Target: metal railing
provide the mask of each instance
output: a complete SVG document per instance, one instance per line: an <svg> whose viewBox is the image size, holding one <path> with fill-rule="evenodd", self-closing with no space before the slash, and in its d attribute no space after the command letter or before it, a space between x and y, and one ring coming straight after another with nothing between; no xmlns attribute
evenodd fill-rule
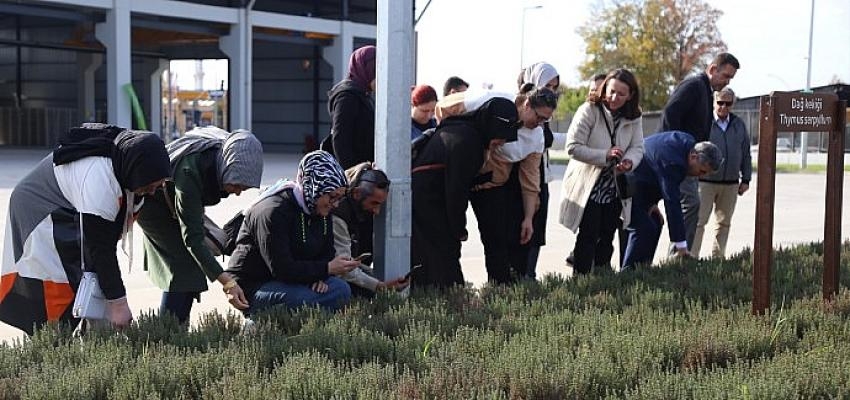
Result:
<svg viewBox="0 0 850 400"><path fill-rule="evenodd" d="M59 136L71 127L79 126L81 122L76 108L28 108L0 107L0 145L9 146L40 147L53 147ZM105 115L103 111L97 113L100 121Z"/></svg>

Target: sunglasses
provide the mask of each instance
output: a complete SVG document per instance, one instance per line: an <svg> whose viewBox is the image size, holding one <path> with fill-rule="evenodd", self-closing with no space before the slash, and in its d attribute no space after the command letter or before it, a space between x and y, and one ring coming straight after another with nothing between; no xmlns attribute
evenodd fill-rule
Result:
<svg viewBox="0 0 850 400"><path fill-rule="evenodd" d="M732 101L716 101L716 103L718 106L722 106L731 107L733 103Z"/></svg>

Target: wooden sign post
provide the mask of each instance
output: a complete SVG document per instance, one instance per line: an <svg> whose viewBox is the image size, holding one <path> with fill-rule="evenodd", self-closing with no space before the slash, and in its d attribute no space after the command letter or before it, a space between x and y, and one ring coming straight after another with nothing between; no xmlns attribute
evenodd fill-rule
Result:
<svg viewBox="0 0 850 400"><path fill-rule="evenodd" d="M838 292L839 262L841 239L841 218L844 153L844 138L846 101L840 101L835 94L813 93L774 92L761 98L756 205L755 234L753 269L753 314L762 314L770 307L770 274L773 263L773 240L777 131L790 132L804 131L811 132L829 132L827 168L825 222L824 231L824 256L823 295L825 300L829 300ZM807 148L807 143L802 143L803 150Z"/></svg>

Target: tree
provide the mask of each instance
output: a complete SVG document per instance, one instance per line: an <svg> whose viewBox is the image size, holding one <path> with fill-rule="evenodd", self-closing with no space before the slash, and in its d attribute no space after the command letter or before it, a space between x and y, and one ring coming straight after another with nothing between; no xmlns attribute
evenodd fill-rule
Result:
<svg viewBox="0 0 850 400"><path fill-rule="evenodd" d="M642 92L641 105L644 110L658 110L662 108L674 86L688 75L704 68L715 54L726 50L726 45L722 40L716 24L723 12L710 6L703 0L620 0L593 10L587 23L578 29L579 35L585 40L587 58L578 69L584 77L618 68L626 68L632 71L637 78Z"/></svg>
<svg viewBox="0 0 850 400"><path fill-rule="evenodd" d="M561 86L557 108L554 113L555 118L559 120L566 120L572 116L581 104L583 104L586 100L588 92L588 86L583 86L576 88L564 86Z"/></svg>

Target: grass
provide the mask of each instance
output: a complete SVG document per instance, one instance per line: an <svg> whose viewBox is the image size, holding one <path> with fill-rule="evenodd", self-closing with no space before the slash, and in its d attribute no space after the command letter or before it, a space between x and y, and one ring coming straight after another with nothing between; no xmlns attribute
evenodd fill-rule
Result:
<svg viewBox="0 0 850 400"><path fill-rule="evenodd" d="M72 339L65 327L48 327L27 341L0 347L0 399L445 399L598 399L847 398L850 394L850 273L848 244L842 250L841 291L831 303L821 301L822 246L816 243L777 250L772 276L772 309L766 316L751 315L752 257L748 250L726 260L678 261L616 275L608 269L570 279L553 276L512 286L486 286L478 291L469 287L443 292L416 290L410 299L384 294L373 300L359 300L334 316L311 308L297 311L272 310L258 317L252 336L240 335L241 316L210 314L192 330L182 329L174 318L143 315L122 335L96 330L82 340Z"/></svg>

